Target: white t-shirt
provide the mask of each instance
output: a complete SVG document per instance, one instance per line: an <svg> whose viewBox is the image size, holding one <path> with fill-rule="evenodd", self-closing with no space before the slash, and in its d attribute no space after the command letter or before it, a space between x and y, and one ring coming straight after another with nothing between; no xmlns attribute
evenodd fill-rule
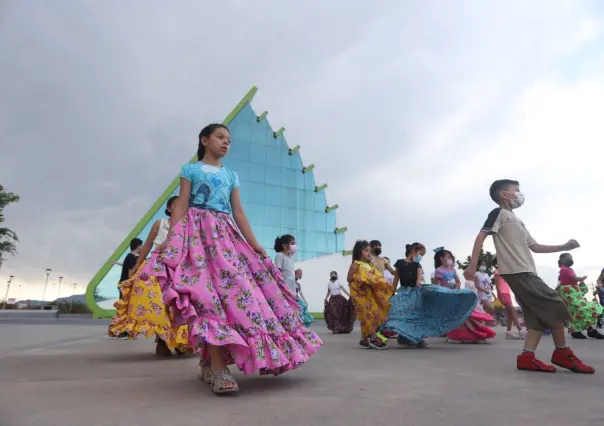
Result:
<svg viewBox="0 0 604 426"><path fill-rule="evenodd" d="M293 258L279 251L275 257L274 261L274 265L281 271L284 278L287 283L290 290L295 294L296 292L295 271L294 273L295 263Z"/></svg>
<svg viewBox="0 0 604 426"><path fill-rule="evenodd" d="M478 271L475 275L479 282L480 288L485 292L478 292L478 296L480 300L485 300L492 301L493 297L492 295L491 280L488 274L485 272Z"/></svg>
<svg viewBox="0 0 604 426"><path fill-rule="evenodd" d="M385 268L383 275L387 282L391 284L393 283L393 275L386 269Z"/></svg>
<svg viewBox="0 0 604 426"><path fill-rule="evenodd" d="M330 293L330 296L340 295L341 293L341 286L338 280L334 281L329 280L328 284L328 288Z"/></svg>
<svg viewBox="0 0 604 426"><path fill-rule="evenodd" d="M160 219L158 230L156 237L153 242L154 245L157 246L161 245L166 239L168 235L170 227L169 220L170 219Z"/></svg>

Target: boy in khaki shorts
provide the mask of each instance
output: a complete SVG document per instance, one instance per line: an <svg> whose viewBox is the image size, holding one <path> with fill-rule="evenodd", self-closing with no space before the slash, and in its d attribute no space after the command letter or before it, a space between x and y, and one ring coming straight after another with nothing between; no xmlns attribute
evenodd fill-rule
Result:
<svg viewBox="0 0 604 426"><path fill-rule="evenodd" d="M537 276L535 264L531 253L551 253L571 250L580 246L576 240L569 240L566 244L554 246L541 245L531 236L521 220L516 217L512 210L523 206L524 197L520 190L518 181L504 179L493 182L489 191L492 200L500 206L490 213L483 227L476 238L469 266L464 273L467 280L474 279L480 251L487 236L492 234L496 249L500 275L510 286L523 310L526 325L528 329L523 351L517 358L517 369L522 370L545 372L556 372L555 366L537 360L534 353L545 329L551 328L555 347L551 361L555 365L577 373L592 374L596 371L578 359L566 344L564 324L569 318L569 313L564 303L553 290Z"/></svg>

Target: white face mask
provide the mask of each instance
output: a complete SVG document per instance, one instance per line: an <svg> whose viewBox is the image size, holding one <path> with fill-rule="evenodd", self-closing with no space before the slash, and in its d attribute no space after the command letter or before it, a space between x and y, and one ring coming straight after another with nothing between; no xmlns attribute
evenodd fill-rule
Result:
<svg viewBox="0 0 604 426"><path fill-rule="evenodd" d="M290 255L292 256L296 254L297 252L297 248L296 244L293 244L289 246Z"/></svg>
<svg viewBox="0 0 604 426"><path fill-rule="evenodd" d="M487 268L485 267L487 266L480 266L479 269L479 271L484 272L485 272Z"/></svg>
<svg viewBox="0 0 604 426"><path fill-rule="evenodd" d="M516 198L517 199L511 200L510 201L511 207L514 209L516 209L520 207L524 204L525 200L524 194L518 191L519 192L515 192Z"/></svg>

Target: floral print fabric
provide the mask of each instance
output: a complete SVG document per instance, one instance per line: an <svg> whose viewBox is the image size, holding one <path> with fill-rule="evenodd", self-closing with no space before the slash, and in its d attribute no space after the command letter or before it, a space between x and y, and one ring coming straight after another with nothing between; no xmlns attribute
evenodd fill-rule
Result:
<svg viewBox="0 0 604 426"><path fill-rule="evenodd" d="M334 334L350 334L353 330L355 320L356 322L355 308L352 299L346 299L343 295L332 295L325 304L324 309L324 319L329 330Z"/></svg>
<svg viewBox="0 0 604 426"><path fill-rule="evenodd" d="M387 317L390 306L389 300L392 295L393 291L392 287L374 265L356 261L359 266L350 283L350 293L354 304L356 315L361 325L361 333L364 338L376 333Z"/></svg>
<svg viewBox="0 0 604 426"><path fill-rule="evenodd" d="M238 232L229 215L219 212L190 207L184 218L174 226L173 235L161 257L155 260L150 273L157 277L163 292L165 304L169 307L176 323L189 325L189 341L195 350L202 353L202 359L208 359L207 344L221 346L226 363L233 363L247 375L259 370L261 374L279 374L299 366L318 350L322 342L316 333L303 327L295 294L290 291L281 274L268 258L263 258L254 251Z"/></svg>
<svg viewBox="0 0 604 426"><path fill-rule="evenodd" d="M189 351L188 342L188 329L186 325L179 327L174 327L165 307L159 283L155 277L150 277L142 272L148 264L144 263L129 280L123 281L119 285L122 296L114 305L117 311L108 330L110 336L128 333L129 338L133 339L141 334L148 338L155 335L164 341L170 349L178 349L184 352ZM142 280L141 275L147 278Z"/></svg>
<svg viewBox="0 0 604 426"><path fill-rule="evenodd" d="M584 284L579 286L561 285L556 289L558 294L567 306L570 316L570 321L569 328L570 332L580 332L585 330L591 326L595 326L598 321L598 317L603 314L604 308L596 302L590 302L586 300L584 296L588 291L587 286Z"/></svg>

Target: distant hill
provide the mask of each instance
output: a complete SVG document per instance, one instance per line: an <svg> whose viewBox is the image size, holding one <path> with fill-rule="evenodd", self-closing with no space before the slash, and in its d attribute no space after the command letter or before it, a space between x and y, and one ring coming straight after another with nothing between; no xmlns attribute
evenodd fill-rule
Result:
<svg viewBox="0 0 604 426"><path fill-rule="evenodd" d="M84 294L75 295L66 297L59 298L53 301L29 300L31 299L25 300L21 300L15 303L23 303L32 306L39 306L44 304L59 303L72 303L70 302L86 304L85 296Z"/></svg>
<svg viewBox="0 0 604 426"><path fill-rule="evenodd" d="M78 294L80 295L76 295L65 297L59 298L54 301L54 303L71 303L72 301L75 303L81 303L86 304L85 295L86 294Z"/></svg>

